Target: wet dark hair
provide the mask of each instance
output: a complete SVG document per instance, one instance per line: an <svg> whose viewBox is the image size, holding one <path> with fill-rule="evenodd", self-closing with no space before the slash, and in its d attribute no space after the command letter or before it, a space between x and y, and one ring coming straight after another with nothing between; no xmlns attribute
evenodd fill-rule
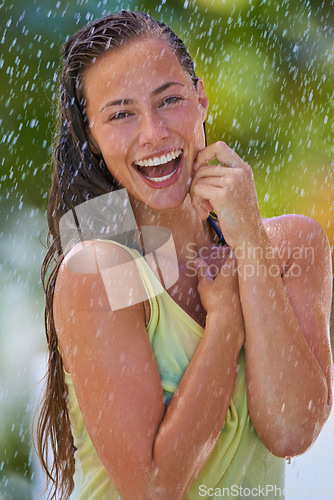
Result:
<svg viewBox="0 0 334 500"><path fill-rule="evenodd" d="M37 424L37 450L48 479L52 484L49 497L53 499L58 495L63 499L68 499L73 488L74 458L74 447L67 406L68 393L64 378L64 369L62 359L58 349L58 343L53 314L54 290L58 271L63 259L63 252L60 240L59 221L63 215L76 206L90 199L117 189L117 183L107 168L101 155L91 149L87 133L88 127L83 90L83 78L85 70L107 51L119 48L134 39L142 37L163 39L173 49L182 67L189 75L196 89L198 79L195 74L193 62L182 40L177 37L170 27L155 20L147 14L141 12L137 13L123 10L119 13L110 15L95 21L82 29L66 42L63 49L64 65L60 80L59 123L53 157L54 170L48 205L48 250L42 266L41 276L46 299L45 314L45 326L48 349L48 370L46 376L46 386ZM53 453L53 460L49 463L48 452L50 446Z"/></svg>

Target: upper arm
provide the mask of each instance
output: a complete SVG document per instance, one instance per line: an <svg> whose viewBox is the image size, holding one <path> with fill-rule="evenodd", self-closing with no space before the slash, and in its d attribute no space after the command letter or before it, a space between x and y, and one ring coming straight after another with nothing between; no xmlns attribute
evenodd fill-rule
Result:
<svg viewBox="0 0 334 500"><path fill-rule="evenodd" d="M165 410L162 387L157 366L145 326L145 316L142 301L130 305L123 303L124 307L112 308L112 296L123 294L109 276L107 280L103 277L101 262L107 265L111 254L114 263L121 265L127 262L131 272L123 275L125 288L138 290L142 285L141 278L131 256L124 249L105 243L98 243L79 259L80 264L67 258L61 266L56 284L54 313L58 338L66 368L70 371L82 414L90 437L106 469L121 492L129 496L144 487L143 469L151 466L154 439ZM131 277L131 286L125 282ZM131 483L127 480L130 475Z"/></svg>
<svg viewBox="0 0 334 500"><path fill-rule="evenodd" d="M283 281L289 301L298 321L302 334L319 364L326 378L328 387L329 401L331 400L332 360L329 331L332 289L331 253L329 243L325 233L319 224L312 219L302 216L287 216L283 222L288 242L287 248L288 254L287 264L283 277Z"/></svg>

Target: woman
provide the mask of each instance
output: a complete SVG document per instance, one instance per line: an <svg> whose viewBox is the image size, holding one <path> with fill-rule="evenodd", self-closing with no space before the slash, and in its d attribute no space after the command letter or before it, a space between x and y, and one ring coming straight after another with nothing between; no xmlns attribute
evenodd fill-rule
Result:
<svg viewBox="0 0 334 500"><path fill-rule="evenodd" d="M144 14L123 11L90 24L67 42L64 52L65 67L61 78L61 123L55 155L55 168L48 212L51 245L43 266L43 280L53 257L57 262L46 283L46 327L49 351L49 367L46 395L39 422L39 449L44 465L62 498L120 498L165 499L214 497L241 494L244 488L265 488L268 497L283 497L284 458L304 452L314 442L330 412L332 367L328 331L331 296L331 269L329 244L323 231L313 220L298 215L261 220L251 168L222 142L206 146L204 124L209 103L202 80L196 77L190 55L171 29ZM126 193L126 209L103 225L104 238L90 230L101 215L106 194ZM53 469L46 464L47 438L55 455ZM93 217L88 207L98 199L103 201ZM154 266L152 255L158 250L163 258ZM124 221L129 211L132 224L127 232ZM166 292L159 283L167 279L173 275ZM82 241L74 246L75 233ZM126 233L125 242L116 234Z"/></svg>

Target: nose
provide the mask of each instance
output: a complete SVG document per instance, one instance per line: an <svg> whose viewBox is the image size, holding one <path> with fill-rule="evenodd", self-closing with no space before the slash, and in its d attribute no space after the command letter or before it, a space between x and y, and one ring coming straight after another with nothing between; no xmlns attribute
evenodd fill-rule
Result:
<svg viewBox="0 0 334 500"><path fill-rule="evenodd" d="M139 144L142 146L156 146L164 142L167 138L169 134L168 130L164 122L161 117L153 111L148 111L142 115L141 120L139 134Z"/></svg>

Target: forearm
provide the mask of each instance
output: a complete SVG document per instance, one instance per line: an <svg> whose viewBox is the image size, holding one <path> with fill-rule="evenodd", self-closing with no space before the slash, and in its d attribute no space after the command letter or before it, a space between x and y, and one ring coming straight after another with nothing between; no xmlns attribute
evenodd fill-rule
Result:
<svg viewBox="0 0 334 500"><path fill-rule="evenodd" d="M247 383L249 408L253 423L263 442L276 454L286 456L300 453L309 447L317 431L317 425L322 425L327 414L329 392L325 376L302 333L284 287L278 266L274 258L268 237L263 229L259 234L256 244L245 248L238 260L239 289L245 325Z"/></svg>
<svg viewBox="0 0 334 500"><path fill-rule="evenodd" d="M156 467L158 484L166 484L172 486L175 496L166 496L166 498L182 498L190 482L196 477L207 461L216 443L223 426L234 386L236 370L241 346L237 343L233 325L225 322L220 315L208 315L204 336L191 361L168 407L165 417L162 421L154 443L153 457Z"/></svg>

